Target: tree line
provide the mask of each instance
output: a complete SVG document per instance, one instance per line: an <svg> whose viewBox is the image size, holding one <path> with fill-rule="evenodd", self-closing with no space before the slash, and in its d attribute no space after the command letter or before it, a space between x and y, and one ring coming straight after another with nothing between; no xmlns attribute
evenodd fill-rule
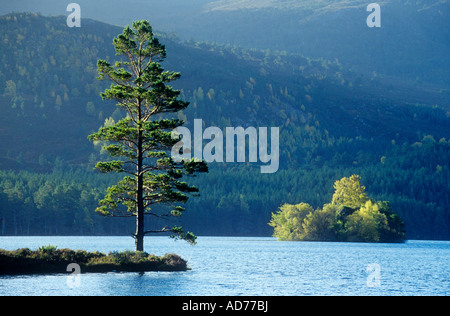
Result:
<svg viewBox="0 0 450 316"><path fill-rule="evenodd" d="M448 142L428 140L407 145L394 146L373 164L361 166L351 164L338 167L325 164L320 166L299 168L284 168L271 175L260 174L258 166L246 164L210 164L210 172L192 179L192 184L200 189L200 197L189 200L185 206L188 211L182 219L174 219L173 224L182 225L198 235L268 236L273 233L268 224L271 219L271 214L286 203L293 205L306 201L316 210L332 200L334 181L359 173L364 185L370 189L371 197L377 201L388 201L392 210L404 220L408 239L449 239L450 229L448 167L445 162L450 152ZM46 174L29 171L0 171L0 217L4 219L0 233L5 235L128 235L134 226L132 222L103 218L94 212L98 206L98 200L105 195L106 188L119 179L113 175L106 177L94 171L92 166L69 168L64 162Z"/></svg>

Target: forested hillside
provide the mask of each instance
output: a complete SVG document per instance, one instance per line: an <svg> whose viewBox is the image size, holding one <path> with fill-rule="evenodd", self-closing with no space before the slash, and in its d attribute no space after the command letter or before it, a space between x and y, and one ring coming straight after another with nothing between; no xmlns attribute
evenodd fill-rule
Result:
<svg viewBox="0 0 450 316"><path fill-rule="evenodd" d="M82 18L90 18L112 24L124 26L134 19L149 19L157 29L170 33L174 32L183 40L207 41L224 44L239 45L248 48L269 49L301 54L305 56L330 60L338 59L346 68L351 67L365 74L382 74L405 80L410 84L432 84L429 88L438 90L445 89L448 94L450 79L448 68L450 68L448 39L450 35L448 25L450 14L450 2L446 0L391 0L375 1L381 5L381 28L367 28L366 19L369 14L366 10L367 6L372 1L354 0L198 0L193 1L179 0L153 0L149 1L135 0L77 0L82 8ZM4 4L0 9L0 13L29 11L55 15L65 15L67 3L56 0L43 0L37 1L17 0Z"/></svg>
<svg viewBox="0 0 450 316"><path fill-rule="evenodd" d="M182 91L182 98L192 103L187 110L178 114L191 127L195 118L202 118L206 126L216 126L222 129L229 126L280 126L280 170L274 174L260 174L258 164L210 164L210 173L192 180L200 189L201 197L189 200L183 226L199 235L246 235L271 236L271 228L267 225L272 215L281 204L305 202L317 208L331 199L333 182L345 176L359 174L375 200L391 201L392 210L404 218L408 238L449 239L450 235L449 170L450 152L449 95L416 84L413 91L399 81L387 81L380 75L367 75L352 71L337 61L309 58L299 54L242 48L195 42L183 43L168 35L160 34L160 39L167 47L168 57L163 66L168 70L181 71L182 77L175 86ZM121 32L120 28L84 18L82 28L67 28L65 17L46 17L36 14L10 14L0 18L0 106L2 113L0 122L0 234L128 234L133 224L114 219L99 218L94 212L98 199L115 179L93 172L93 164L103 155L100 144L93 146L86 138L101 125L118 119L124 115L111 103L101 101L99 94L107 83L97 80L96 63L98 59L113 59L112 38Z"/></svg>

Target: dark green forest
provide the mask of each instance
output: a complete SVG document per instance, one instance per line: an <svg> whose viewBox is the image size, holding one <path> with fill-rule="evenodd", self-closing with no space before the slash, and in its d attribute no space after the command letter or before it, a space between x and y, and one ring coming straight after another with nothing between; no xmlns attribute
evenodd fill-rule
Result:
<svg viewBox="0 0 450 316"><path fill-rule="evenodd" d="M260 174L258 165L246 163L210 164L210 172L190 180L200 189L200 197L189 200L181 224L198 235L271 236L272 230L268 224L272 214L284 203L295 204L306 201L315 209L331 200L334 181L359 173L363 185L370 187L371 197L380 201L390 201L391 210L404 219L407 239L450 239L449 167L450 153L449 95L442 91L436 92L417 84L408 86L372 73L364 74L349 69L336 60L315 59L299 54L269 50L246 49L234 46L192 41L182 42L173 36L162 33L158 37L167 47L168 58L163 65L166 69L181 72L182 77L174 86L182 91L182 99L192 102L188 109L176 115L191 127L195 118L202 118L206 126L280 127L280 170L274 174ZM95 162L105 158L101 142L93 145L86 138L100 126L118 120L125 114L115 109L114 103L101 101L100 95L108 83L97 80L96 63L98 59L115 59L111 39L121 32L121 28L86 19L81 28L67 28L65 17L46 17L36 14L17 13L0 17L0 167L0 235L128 235L134 225L133 221L103 218L94 212L107 187L118 180L114 175L104 176L94 170Z"/></svg>

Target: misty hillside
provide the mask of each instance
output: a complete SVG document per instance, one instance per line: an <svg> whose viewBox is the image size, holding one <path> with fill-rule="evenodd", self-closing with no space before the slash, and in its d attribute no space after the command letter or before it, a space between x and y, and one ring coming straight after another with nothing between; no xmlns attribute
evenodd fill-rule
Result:
<svg viewBox="0 0 450 316"><path fill-rule="evenodd" d="M357 0L310 0L298 1L252 0L248 1L228 0L206 0L186 1L182 0L122 1L93 1L81 0L77 2L82 8L82 16L122 26L128 24L131 19L149 19L157 29L168 33L174 32L183 40L207 41L223 44L238 45L242 47L286 51L314 58L337 59L347 68L351 68L362 74L378 74L389 76L389 80L397 81L401 78L412 90L414 84L429 84L432 89L449 91L450 79L448 70L450 66L450 53L448 20L450 16L450 2L446 0L421 0L414 1L402 0L380 1L382 28L369 28L366 24L368 2ZM23 11L40 12L44 14L66 15L65 6L56 0L44 0L34 4L24 0L18 0L1 7L0 12Z"/></svg>
<svg viewBox="0 0 450 316"><path fill-rule="evenodd" d="M183 77L175 84L192 106L177 115L191 127L194 118L202 118L206 126L280 126L280 171L272 176L259 174L259 168L245 164L212 164L210 173L195 180L202 193L202 197L191 201L187 207L196 210L183 219L185 225L199 234L250 235L269 235L269 214L284 202L296 203L304 201L316 206L328 201L333 182L343 176L355 173L360 174L375 198L391 201L394 210L405 218L409 238L448 238L450 223L448 184L450 144L449 95L442 91L415 83L411 86L397 80L389 80L372 73L364 74L349 68L341 61L312 58L304 54L194 42L182 42L172 35L160 34L160 39L167 46L168 57L163 66L168 70L180 71ZM115 60L111 39L121 32L122 28L83 18L82 28L67 28L65 16L55 17L19 13L0 16L0 107L3 115L0 119L0 169L4 170L0 187L0 204L3 217L12 216L6 211L13 201L18 212L49 207L48 213L58 210L58 204L46 205L44 195L37 183L46 183L46 194L61 194L65 189L55 190L62 184L72 183L72 203L79 206L76 220L67 220L63 233L72 234L82 228L84 233L110 232L121 234L120 227L112 228L103 222L96 223L90 211L94 209L99 192L105 185L92 170L93 163L104 154L87 140L87 136L109 120L119 120L124 114L115 109L114 103L100 101L99 93L110 84L97 80L96 63L98 59ZM29 222L17 223L8 233L39 233L39 228ZM57 222L47 225L46 233L52 233ZM46 219L38 217L36 224Z"/></svg>

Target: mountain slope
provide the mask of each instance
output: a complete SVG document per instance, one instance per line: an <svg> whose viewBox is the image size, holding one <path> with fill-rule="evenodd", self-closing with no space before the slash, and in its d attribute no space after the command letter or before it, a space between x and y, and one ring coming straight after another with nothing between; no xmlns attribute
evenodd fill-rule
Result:
<svg viewBox="0 0 450 316"><path fill-rule="evenodd" d="M366 19L369 14L366 9L369 2L355 0L350 1L218 1L208 5L209 11L204 11L195 24L188 23L191 28L180 31L183 36L198 34L197 39L236 44L256 48L270 48L300 53L312 57L321 57L333 60L337 57L346 67L352 67L357 71L363 73L376 73L396 77L413 82L430 82L441 88L449 89L450 79L446 70L450 67L448 56L450 52L449 40L450 36L447 25L450 14L450 1L380 1L382 27L373 29L366 26Z"/></svg>
<svg viewBox="0 0 450 316"><path fill-rule="evenodd" d="M448 20L450 15L450 2L446 0L391 0L377 1L381 6L382 28L368 28L365 21L369 13L365 9L370 2L359 0L304 0L300 1L250 0L246 1L234 0L154 0L150 1L132 0L125 2L117 0L78 0L82 10L82 18L91 18L118 25L126 25L131 19L149 19L156 28L168 32L175 32L184 40L209 41L223 44L240 45L247 48L282 50L311 57L333 60L337 59L347 67L353 67L358 73L369 74L376 73L394 77L410 83L431 84L436 90L449 89L450 77L447 70L450 66L448 57L450 53ZM0 10L0 14L21 11L41 12L45 14L67 15L66 5L57 0L43 0L38 3L26 0L19 0L5 4Z"/></svg>
<svg viewBox="0 0 450 316"><path fill-rule="evenodd" d="M307 120L310 125L318 124L336 137L344 136L349 137L366 136L384 140L411 141L416 140L417 133L434 135L438 140L448 130L445 114L439 108L424 110L421 104L448 106L449 97L416 87L414 94L393 82L385 84L382 79L361 76L348 71L340 64L288 54L277 54L198 44L184 44L164 38L170 54L165 66L169 69L181 71L184 78L176 84L183 88L186 99L195 98L190 117L202 118L207 122L219 123L217 114L234 124L273 125L285 125L288 119L295 126L299 121ZM34 148L35 154L52 146L42 146L31 140L33 134L46 133L39 141L55 141L56 146L66 146L56 151L56 155L63 153L67 154L65 158L80 156L75 153L89 152L90 143L73 144L74 137L84 136L94 129L114 112L114 107L100 100L98 93L109 84L96 80L96 61L100 58L113 59L114 55L111 43L114 36L120 32L119 28L87 20L81 29L73 29L66 27L64 18L45 18L37 14L5 16L1 19L2 29L0 54L3 65L0 74L0 85L3 89L3 111L8 114L1 118L15 131L3 141L15 144L20 138L29 139L28 146ZM29 126L24 130L14 130L17 124ZM214 98L205 96L210 89L214 89ZM200 100L198 90L200 86L204 95ZM11 155L19 154L10 147ZM209 109L196 109L197 105ZM205 105L209 99L213 105ZM26 150L30 155L33 150Z"/></svg>

